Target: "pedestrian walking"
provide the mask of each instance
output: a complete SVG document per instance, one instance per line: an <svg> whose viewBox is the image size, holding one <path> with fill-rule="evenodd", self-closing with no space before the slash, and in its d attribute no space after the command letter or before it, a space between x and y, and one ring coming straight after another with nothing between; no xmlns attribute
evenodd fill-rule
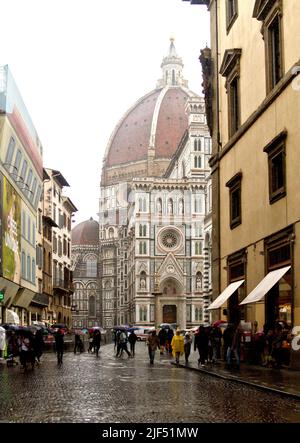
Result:
<svg viewBox="0 0 300 443"><path fill-rule="evenodd" d="M77 349L81 354L83 351L83 344L80 336L77 332L75 335L74 353L75 354L77 353Z"/></svg>
<svg viewBox="0 0 300 443"><path fill-rule="evenodd" d="M180 332L180 330L176 330L176 334L173 336L171 344L172 348L172 353L177 365L179 365L180 356L183 355L184 351L184 339Z"/></svg>
<svg viewBox="0 0 300 443"><path fill-rule="evenodd" d="M89 337L89 344L88 353L93 352L93 336L92 332L90 332Z"/></svg>
<svg viewBox="0 0 300 443"><path fill-rule="evenodd" d="M219 358L220 354L221 345L222 333L221 329L217 326L213 326L211 329L210 334L210 338L212 349L212 359L211 357L212 363L216 363L218 358Z"/></svg>
<svg viewBox="0 0 300 443"><path fill-rule="evenodd" d="M120 357L122 356L124 351L127 353L128 357L131 357L131 355L127 348L128 337L125 331L122 331L119 338L119 344L117 353L116 357Z"/></svg>
<svg viewBox="0 0 300 443"><path fill-rule="evenodd" d="M174 334L174 332L172 328L169 328L167 331L167 351L170 353L172 353L172 348L171 344Z"/></svg>
<svg viewBox="0 0 300 443"><path fill-rule="evenodd" d="M58 329L58 330L55 335L55 348L57 356L57 364L60 366L63 362L64 344L64 332L62 329Z"/></svg>
<svg viewBox="0 0 300 443"><path fill-rule="evenodd" d="M234 354L236 362L236 368L239 369L240 367L240 351L241 335L240 330L238 326L234 326L233 329L231 345L228 346L227 351L227 367L231 369L232 363L232 354Z"/></svg>
<svg viewBox="0 0 300 443"><path fill-rule="evenodd" d="M192 337L190 333L188 332L186 332L184 338L184 344L185 362L187 365L190 354L192 342Z"/></svg>
<svg viewBox="0 0 300 443"><path fill-rule="evenodd" d="M195 335L194 348L194 350L198 349L199 357L198 361L198 365L205 366L205 362L207 358L208 352L208 336L203 326L200 326L198 331Z"/></svg>
<svg viewBox="0 0 300 443"><path fill-rule="evenodd" d="M167 332L165 328L161 328L158 334L158 336L160 344L160 354L162 355L166 346L167 340Z"/></svg>
<svg viewBox="0 0 300 443"><path fill-rule="evenodd" d="M0 326L0 358L4 358L4 352L6 348L6 332L5 328L4 328Z"/></svg>
<svg viewBox="0 0 300 443"><path fill-rule="evenodd" d="M38 329L35 334L33 343L34 353L35 359L38 364L40 364L40 359L43 353L44 349L44 342L42 329Z"/></svg>
<svg viewBox="0 0 300 443"><path fill-rule="evenodd" d="M99 355L99 353L101 342L101 334L100 330L95 329L93 336L93 342L94 352L96 353L96 357L100 356Z"/></svg>
<svg viewBox="0 0 300 443"><path fill-rule="evenodd" d="M138 338L134 331L132 331L128 338L128 340L130 344L130 351L133 358L135 355L135 345Z"/></svg>
<svg viewBox="0 0 300 443"><path fill-rule="evenodd" d="M149 354L150 364L154 364L155 352L160 346L159 338L158 337L155 330L151 332L147 339L148 352Z"/></svg>
<svg viewBox="0 0 300 443"><path fill-rule="evenodd" d="M22 335L20 337L20 363L22 367L26 372L27 370L27 363L31 364L31 368L34 369L35 361L35 357L33 345L33 336L31 332L27 331L22 331Z"/></svg>

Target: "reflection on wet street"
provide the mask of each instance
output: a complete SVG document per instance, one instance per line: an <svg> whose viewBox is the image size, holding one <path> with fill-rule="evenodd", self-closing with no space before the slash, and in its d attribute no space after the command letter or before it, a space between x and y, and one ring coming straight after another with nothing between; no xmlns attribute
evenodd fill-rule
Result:
<svg viewBox="0 0 300 443"><path fill-rule="evenodd" d="M138 343L136 357L131 359L126 356L119 358L114 357L113 345L102 347L99 359L89 353L81 354L65 353L62 367L57 367L55 353L44 354L41 366L24 374L20 367L8 368L2 364L0 368L0 398L1 422L48 422L143 423L171 423L248 422L277 423L300 422L300 401L256 389L171 365L169 356L160 356L157 352L154 366L149 365L147 350L144 343Z"/></svg>

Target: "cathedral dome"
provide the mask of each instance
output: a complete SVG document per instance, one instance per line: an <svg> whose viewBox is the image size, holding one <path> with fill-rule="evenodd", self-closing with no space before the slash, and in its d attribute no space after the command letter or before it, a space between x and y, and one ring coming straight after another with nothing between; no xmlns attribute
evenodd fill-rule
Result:
<svg viewBox="0 0 300 443"><path fill-rule="evenodd" d="M189 90L187 82L183 77L182 72L183 64L181 59L177 56L173 40L172 38L168 56L164 58L161 66L162 70L162 79L158 81L157 88L139 99L123 116L115 128L108 143L104 159L102 179L102 185L108 185L112 183L137 177L154 176L162 176L177 148L180 141L188 127L188 116L186 110L187 100L193 97L198 97L198 95Z"/></svg>
<svg viewBox="0 0 300 443"><path fill-rule="evenodd" d="M91 218L88 220L80 223L72 229L72 245L98 245L99 241L99 223Z"/></svg>

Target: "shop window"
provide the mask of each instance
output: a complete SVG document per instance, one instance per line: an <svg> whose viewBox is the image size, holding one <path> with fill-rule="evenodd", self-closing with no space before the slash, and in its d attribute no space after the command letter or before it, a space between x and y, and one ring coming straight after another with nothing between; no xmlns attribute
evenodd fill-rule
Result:
<svg viewBox="0 0 300 443"><path fill-rule="evenodd" d="M241 250L232 255L228 257L227 262L228 283L230 284L244 279L246 282L246 269L247 259L246 250ZM245 281L230 297L228 300L228 320L234 324L238 324L242 320L246 320L246 310L245 305L240 305L240 304L246 296L246 292Z"/></svg>
<svg viewBox="0 0 300 443"><path fill-rule="evenodd" d="M265 240L265 253L267 257L267 272L291 265L292 267L266 295L265 300L266 323L273 328L277 320L286 322L291 326L293 322L292 314L293 304L293 282L292 278L293 258L293 243L294 233L292 228L288 228Z"/></svg>
<svg viewBox="0 0 300 443"><path fill-rule="evenodd" d="M283 131L264 148L264 152L268 153L268 162L269 184L269 200L271 204L282 198L286 196L286 167L285 163L286 153L286 142L287 132Z"/></svg>

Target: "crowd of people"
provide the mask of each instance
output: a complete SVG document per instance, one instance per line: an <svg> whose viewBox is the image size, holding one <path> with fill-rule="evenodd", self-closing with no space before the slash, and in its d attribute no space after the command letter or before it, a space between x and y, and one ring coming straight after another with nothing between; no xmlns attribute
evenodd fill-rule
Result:
<svg viewBox="0 0 300 443"><path fill-rule="evenodd" d="M34 368L34 366L40 364L40 360L44 350L44 343L42 330L38 329L36 331L24 329L16 330L6 330L1 327L0 334L0 347L1 357L6 357L7 365L12 366L18 364L16 358L19 357L19 361L22 368L26 371L28 367Z"/></svg>
<svg viewBox="0 0 300 443"><path fill-rule="evenodd" d="M264 325L263 331L258 332L255 324L253 330L246 335L241 325L228 323L225 329L221 322L205 326L201 325L194 331L178 330L174 331L172 327L161 327L157 333L155 329L148 335L146 342L148 349L150 365L154 364L155 355L157 350L162 354L172 355L177 365L181 362L179 357L184 356L187 365L192 349L198 352L198 366L204 366L208 364L217 364L223 360L228 368L239 368L242 361L267 367L280 368L284 365L289 366L291 332L287 325L282 322L277 321L273 326ZM42 329L32 330L21 329L17 330L6 330L0 326L0 358L6 357L8 366L18 364L15 358L19 357L20 365L26 371L29 366L33 369L35 365L39 365L45 346ZM135 357L135 348L138 338L133 327L130 332L124 329L114 331L114 341L115 357L121 357L126 353L129 359ZM64 329L58 329L54 335L54 349L57 355L58 366L62 364L65 345L64 340L65 333ZM98 358L101 344L101 333L99 329L89 331L89 342L88 353L94 353ZM75 330L74 354L84 352L84 344L81 333Z"/></svg>

